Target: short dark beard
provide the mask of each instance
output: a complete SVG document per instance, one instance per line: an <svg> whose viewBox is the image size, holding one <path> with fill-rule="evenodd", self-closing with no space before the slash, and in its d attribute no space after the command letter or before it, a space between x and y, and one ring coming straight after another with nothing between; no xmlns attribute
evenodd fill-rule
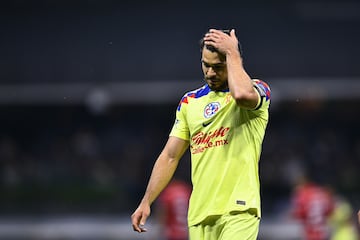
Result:
<svg viewBox="0 0 360 240"><path fill-rule="evenodd" d="M204 80L212 91L220 91L227 90L228 88L228 84L229 83L225 82L220 86L216 88L210 86L207 81L205 77Z"/></svg>

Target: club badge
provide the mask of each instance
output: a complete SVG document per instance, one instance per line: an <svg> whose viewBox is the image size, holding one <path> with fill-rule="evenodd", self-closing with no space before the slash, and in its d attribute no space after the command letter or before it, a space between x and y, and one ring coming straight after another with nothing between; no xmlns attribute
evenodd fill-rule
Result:
<svg viewBox="0 0 360 240"><path fill-rule="evenodd" d="M209 118L216 114L220 108L220 103L218 102L214 102L207 104L204 110L204 116L205 118Z"/></svg>

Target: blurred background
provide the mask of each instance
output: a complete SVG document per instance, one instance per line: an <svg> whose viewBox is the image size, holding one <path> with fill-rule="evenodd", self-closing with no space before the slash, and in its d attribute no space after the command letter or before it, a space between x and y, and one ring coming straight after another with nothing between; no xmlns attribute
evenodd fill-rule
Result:
<svg viewBox="0 0 360 240"><path fill-rule="evenodd" d="M60 1L32 0L14 0L0 2L0 239L160 239L159 224L155 217L149 219L150 233L140 235L132 232L130 218L144 192L154 161L162 149L174 120L176 107L183 93L203 85L198 41L209 28L235 29L244 51L244 65L250 76L266 81L272 89L272 102L269 123L260 163L260 175L262 183L263 219L258 239L302 239L299 223L289 218L290 199L298 176L306 169L311 169L318 179L349 201L353 209L353 218L360 207L360 139L359 135L360 73L360 2L355 0L337 1L311 1L303 0L281 1L166 1L64 0ZM182 161L176 174L190 182L190 161L188 152Z"/></svg>

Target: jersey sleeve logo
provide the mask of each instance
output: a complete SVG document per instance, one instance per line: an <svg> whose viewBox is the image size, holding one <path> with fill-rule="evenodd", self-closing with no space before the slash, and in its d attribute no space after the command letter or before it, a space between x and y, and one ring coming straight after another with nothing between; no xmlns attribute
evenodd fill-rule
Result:
<svg viewBox="0 0 360 240"><path fill-rule="evenodd" d="M220 108L220 103L218 102L212 102L207 105L206 106L204 109L204 116L205 118L209 118L216 114Z"/></svg>
<svg viewBox="0 0 360 240"><path fill-rule="evenodd" d="M268 101L271 97L271 92L270 88L268 84L260 80L256 79L255 81L254 79L255 86L259 92L259 93L261 97L265 97L266 101Z"/></svg>

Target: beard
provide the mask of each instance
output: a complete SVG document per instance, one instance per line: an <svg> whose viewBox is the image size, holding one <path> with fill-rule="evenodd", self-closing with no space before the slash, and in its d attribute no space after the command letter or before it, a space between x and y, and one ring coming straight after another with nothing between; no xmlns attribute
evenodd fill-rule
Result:
<svg viewBox="0 0 360 240"><path fill-rule="evenodd" d="M227 81L225 81L215 78L204 78L205 81L208 85L211 90L216 91L220 91L228 89L228 85Z"/></svg>

